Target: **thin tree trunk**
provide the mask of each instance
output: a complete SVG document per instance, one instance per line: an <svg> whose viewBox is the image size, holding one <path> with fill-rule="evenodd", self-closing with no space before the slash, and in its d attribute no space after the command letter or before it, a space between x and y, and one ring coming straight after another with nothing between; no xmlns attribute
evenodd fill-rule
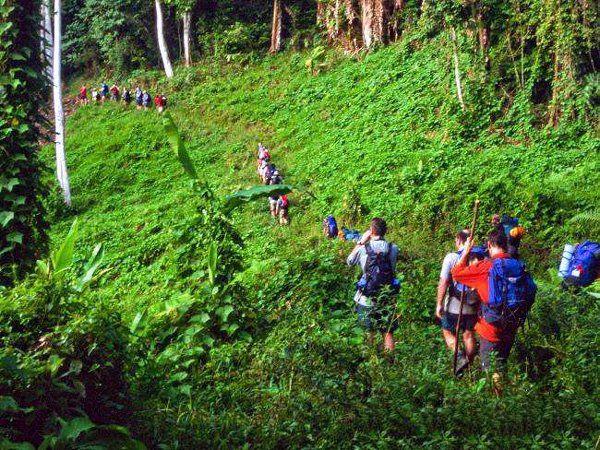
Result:
<svg viewBox="0 0 600 450"><path fill-rule="evenodd" d="M375 19L374 15L374 0L361 0L361 11L362 35L363 39L364 47L368 49L373 45L375 39L374 32L374 23Z"/></svg>
<svg viewBox="0 0 600 450"><path fill-rule="evenodd" d="M273 18L272 23L271 44L269 49L270 53L276 53L280 51L282 47L283 20L282 0L274 0L273 5Z"/></svg>
<svg viewBox="0 0 600 450"><path fill-rule="evenodd" d="M191 27L192 15L191 11L187 11L183 13L182 22L183 20L183 36L184 58L185 66L190 67L192 62L191 57Z"/></svg>
<svg viewBox="0 0 600 450"><path fill-rule="evenodd" d="M157 35L159 47L160 52L162 61L166 76L169 78L173 77L173 71L170 59L169 57L167 44L164 35L164 27L162 9L161 5L160 0L155 0L156 17Z"/></svg>
<svg viewBox="0 0 600 450"><path fill-rule="evenodd" d="M455 81L457 93L458 100L461 106L462 110L466 109L463 97L461 81L459 65L458 51L458 47L455 29L452 25L450 28L450 34L452 42L453 54L454 69Z"/></svg>
<svg viewBox="0 0 600 450"><path fill-rule="evenodd" d="M52 78L52 61L53 45L52 22L50 8L50 0L43 0L41 6L41 13L42 17L41 22L41 37L40 35L42 60L46 74L49 80Z"/></svg>
<svg viewBox="0 0 600 450"><path fill-rule="evenodd" d="M65 138L64 115L62 101L61 59L62 41L61 29L62 27L62 9L61 0L54 0L54 27L53 58L53 100L55 116L55 133L56 175L63 193L65 203L70 206L71 200L70 186L65 153Z"/></svg>

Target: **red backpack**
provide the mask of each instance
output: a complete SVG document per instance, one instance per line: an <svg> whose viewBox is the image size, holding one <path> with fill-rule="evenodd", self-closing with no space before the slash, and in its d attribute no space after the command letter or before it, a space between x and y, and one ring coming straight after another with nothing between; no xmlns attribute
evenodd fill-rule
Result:
<svg viewBox="0 0 600 450"><path fill-rule="evenodd" d="M285 194L280 197L281 203L281 207L284 208L288 208L288 201L287 194L286 196Z"/></svg>

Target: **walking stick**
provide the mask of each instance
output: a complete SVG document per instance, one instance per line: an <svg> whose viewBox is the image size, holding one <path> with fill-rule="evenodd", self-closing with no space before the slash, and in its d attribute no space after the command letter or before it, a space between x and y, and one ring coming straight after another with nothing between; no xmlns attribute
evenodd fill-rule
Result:
<svg viewBox="0 0 600 450"><path fill-rule="evenodd" d="M458 353L459 343L459 339L460 325L462 317L463 307L465 299L465 290L462 290L461 293L460 302L459 313L456 326L455 335L455 341L453 359L453 373L456 374ZM472 226L470 231L470 235L471 239L474 239L477 220L479 204L479 200L476 198L474 205Z"/></svg>

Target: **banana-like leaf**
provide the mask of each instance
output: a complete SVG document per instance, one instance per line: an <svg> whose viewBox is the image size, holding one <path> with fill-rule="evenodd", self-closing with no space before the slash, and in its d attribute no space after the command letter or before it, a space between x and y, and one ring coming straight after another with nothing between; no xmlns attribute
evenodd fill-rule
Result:
<svg viewBox="0 0 600 450"><path fill-rule="evenodd" d="M173 151L183 167L185 171L193 180L197 180L198 176L195 167L192 162L186 149L182 138L179 131L170 114L168 112L163 115L163 123L167 137Z"/></svg>
<svg viewBox="0 0 600 450"><path fill-rule="evenodd" d="M103 248L102 244L97 244L93 251L91 256L85 265L84 270L84 274L79 278L75 284L75 287L80 293L86 285L91 282L98 268L101 264L104 256Z"/></svg>
<svg viewBox="0 0 600 450"><path fill-rule="evenodd" d="M215 281L216 275L216 268L218 259L218 255L217 244L212 241L209 247L208 258L208 262L207 266L208 270L210 282L213 286Z"/></svg>
<svg viewBox="0 0 600 450"><path fill-rule="evenodd" d="M76 218L71 226L70 230L58 251L52 255L53 268L54 272L59 272L69 267L73 260L74 245L77 238L78 223Z"/></svg>
<svg viewBox="0 0 600 450"><path fill-rule="evenodd" d="M261 198L270 196L287 194L292 191L292 186L288 185L267 185L263 186L255 186L245 190L241 190L225 197L226 207L233 209L244 203Z"/></svg>

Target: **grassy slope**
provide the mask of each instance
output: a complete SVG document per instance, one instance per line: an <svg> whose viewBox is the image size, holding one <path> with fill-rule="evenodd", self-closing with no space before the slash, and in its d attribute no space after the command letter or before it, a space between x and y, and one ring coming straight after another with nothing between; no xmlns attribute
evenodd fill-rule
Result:
<svg viewBox="0 0 600 450"><path fill-rule="evenodd" d="M537 438L563 444L593 441L595 387L585 386L597 359L592 358L595 333L579 360L570 357L577 343L545 331L542 323L554 306L562 310L555 315L564 331L591 324L594 308L584 318L576 319L591 300L584 298L579 306L565 308L551 286L544 287L543 304L537 308L528 351L537 355L536 348L555 348L559 365L529 369L544 382L523 378L521 369L505 400L492 399L481 391L482 383L460 384L448 379L446 355L431 317L439 261L448 247L450 232L467 221L470 200L479 195L486 215L501 208L518 213L532 232L525 252L540 269L554 265L557 250L546 260L548 244L577 232L562 223L576 213L597 208L599 192L580 185L583 178L598 186L598 141L577 124L554 131L533 131L516 108L494 126L503 130L488 131L488 116L474 118L460 113L452 94L449 57L432 44L414 53L398 45L384 49L357 63L331 54L330 69L315 78L306 72L301 55L283 55L249 67L208 65L183 72L168 86L173 113L185 137L194 162L220 194L255 183L254 153L257 141L267 143L288 181L304 190L293 196L292 225L288 228L273 227L263 202L249 205L235 215L235 223L246 239L245 259L250 270L243 277L260 314L267 317L267 326L257 331L254 345L228 344L213 353L194 386L194 404L188 409L141 416L138 432L163 442L178 434L181 443L251 441L257 444L334 445L340 442L416 443L452 445L460 435L474 442L531 445ZM179 226L192 214L194 203L184 175L167 147L158 116L113 105L80 109L68 122L68 144L75 208L82 221L83 251L99 241L106 243L111 271L101 282L97 294L115 303L128 321L145 306L157 311L180 288L172 258ZM344 193L353 185L370 215L381 214L391 221L392 236L403 248L402 275L406 279L399 308L404 318L399 334L398 363L389 367L360 344L350 310L351 273L340 264L349 245L321 240L319 226L324 213L344 213ZM53 225L53 237L60 240L72 218L62 218ZM139 398L149 408L161 408L159 399ZM498 422L484 427L480 418L496 414ZM365 227L367 216L353 225ZM563 367L575 366L577 376Z"/></svg>

